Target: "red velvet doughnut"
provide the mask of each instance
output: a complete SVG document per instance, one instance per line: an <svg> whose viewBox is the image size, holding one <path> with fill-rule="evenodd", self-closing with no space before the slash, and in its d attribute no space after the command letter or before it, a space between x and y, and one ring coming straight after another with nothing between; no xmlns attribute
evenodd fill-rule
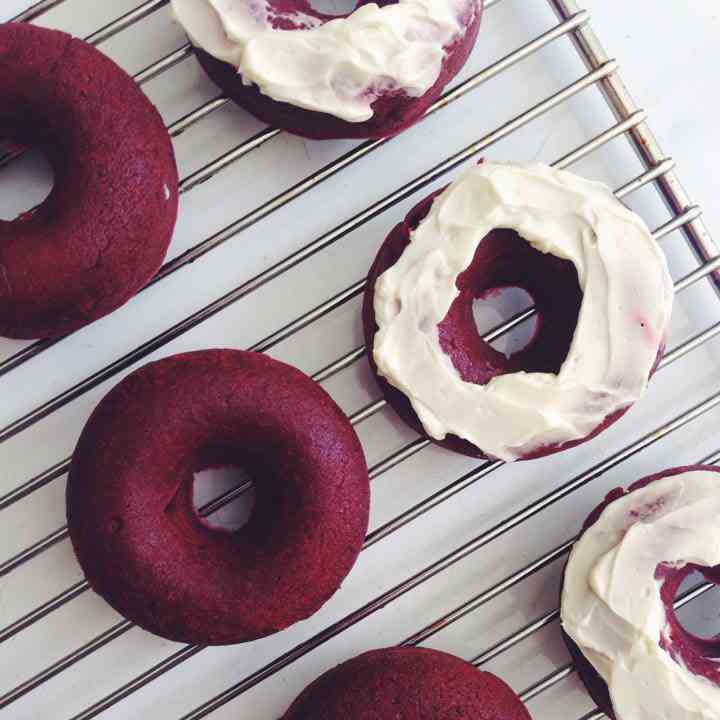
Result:
<svg viewBox="0 0 720 720"><path fill-rule="evenodd" d="M35 211L10 222L0 221L0 335L18 338L50 337L69 333L111 312L129 300L159 269L168 247L177 215L178 179L172 145L160 115L134 81L117 65L94 48L63 33L24 24L0 24L0 140L8 140L17 145L40 148L52 164L55 185L47 200Z"/></svg>
<svg viewBox="0 0 720 720"><path fill-rule="evenodd" d="M475 0L477 8L463 35L446 49L446 55L440 75L434 85L422 97L410 97L402 91L387 92L372 103L373 117L365 122L349 122L329 114L304 109L288 103L276 101L260 92L256 85L245 85L236 68L211 56L197 47L196 54L201 65L213 82L237 104L265 123L297 135L313 139L361 138L378 138L392 136L408 128L420 119L431 105L439 98L444 88L462 68L474 46L481 23L483 0ZM347 16L331 16L317 12L307 0L267 0L270 5L285 13L292 11L319 19L324 22ZM392 4L397 0L362 0L357 7L373 2L381 6ZM300 27L286 21L273 26L291 30Z"/></svg>
<svg viewBox="0 0 720 720"><path fill-rule="evenodd" d="M86 425L72 459L67 490L68 525L73 546L91 587L126 617L146 629L173 640L207 645L243 642L274 633L313 614L331 597L355 562L368 528L369 481L361 444L346 417L324 390L301 372L264 355L234 350L210 350L173 356L145 366L127 377L102 400ZM256 506L248 524L235 533L211 528L199 518L192 504L193 473L206 468L237 464L247 470L256 483Z"/></svg>
<svg viewBox="0 0 720 720"><path fill-rule="evenodd" d="M514 692L499 678L487 672L482 672L468 662L443 652L424 648L398 647L367 652L332 669L310 684L293 703L282 720L532 720L529 712Z"/></svg>
<svg viewBox="0 0 720 720"><path fill-rule="evenodd" d="M684 629L678 620L673 606L680 586L686 577L696 571L700 571L708 582L720 585L720 567L708 568L689 565L681 569L675 569L665 566L658 568L656 577L663 579L661 597L666 609L670 640L663 648L694 674L704 677L716 685L720 685L720 676L717 659L720 654L720 638L705 639L694 636ZM579 675L590 695L600 710L613 720L615 716L608 688L606 683L569 635L562 630L562 635L575 664ZM646 477L632 484L628 489L618 488L612 490L600 504L586 517L580 536L597 522L606 507L614 501L663 478L695 471L720 473L720 468L712 466L693 465L674 468ZM720 476L718 488L720 492Z"/></svg>
<svg viewBox="0 0 720 720"><path fill-rule="evenodd" d="M573 336L582 299L575 269L571 262L538 251L511 230L498 229L492 231L480 244L469 267L459 277L456 284L460 292L438 329L441 346L465 382L487 384L494 376L521 371L557 373L567 355ZM428 214L436 197L446 189L441 188L417 204L386 238L369 271L363 306L363 322L368 361L386 400L404 421L420 434L425 435L424 428L406 396L378 374L373 355L374 338L377 331L374 308L375 285L379 277L397 262L410 241L410 234ZM478 335L473 314L473 301L506 287L520 287L531 296L537 309L535 334L526 347L508 357L495 349ZM557 445L544 446L520 459L530 459L571 448L592 438L615 422L626 412L626 408L607 417L585 438ZM468 441L449 434L444 440L430 439L440 446L473 457L484 457L481 450Z"/></svg>

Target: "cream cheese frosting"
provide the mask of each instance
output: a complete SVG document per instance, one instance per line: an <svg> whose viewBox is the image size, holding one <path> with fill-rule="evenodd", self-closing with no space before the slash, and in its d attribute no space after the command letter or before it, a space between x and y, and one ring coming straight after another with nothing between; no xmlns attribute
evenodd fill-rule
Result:
<svg viewBox="0 0 720 720"><path fill-rule="evenodd" d="M428 435L439 440L451 434L470 441L487 455L511 462L542 447L584 438L611 414L634 403L643 392L665 334L672 307L673 289L665 259L642 219L619 202L607 186L538 163L524 164L485 162L469 169L435 200L429 213L413 233L400 259L377 279L373 307L378 328L372 349L379 373L407 396ZM516 372L498 376L483 386L464 381L440 346L437 328L457 296L456 278L468 267L484 237L494 228L511 228L538 250L570 261L575 265L583 297L576 329L567 358L557 374Z"/></svg>
<svg viewBox="0 0 720 720"><path fill-rule="evenodd" d="M175 16L184 27L192 43L216 58L234 65L246 84L256 84L262 93L273 99L311 110L330 114L350 122L363 122L373 117L372 104L380 95L393 90L402 90L410 97L422 97L434 84L440 75L447 48L460 38L478 10L475 0L405 0L383 7L373 3L362 6L348 16L324 22L304 13L276 11L269 0L171 0ZM297 29L278 29L278 21L283 19Z"/></svg>
<svg viewBox="0 0 720 720"><path fill-rule="evenodd" d="M720 564L720 497L717 472L690 471L657 480L614 501L607 506L596 523L586 530L574 547L566 569L561 610L563 628L607 683L617 720L720 720L720 688L702 676L694 675L660 646L662 635L668 633L666 610L660 595L661 581L655 577L657 567L662 563L680 569L689 564L712 566Z"/></svg>

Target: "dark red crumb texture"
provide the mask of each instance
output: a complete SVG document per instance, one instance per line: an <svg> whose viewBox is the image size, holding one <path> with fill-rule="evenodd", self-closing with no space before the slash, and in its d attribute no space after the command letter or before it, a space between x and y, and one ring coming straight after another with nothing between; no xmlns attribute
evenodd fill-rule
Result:
<svg viewBox="0 0 720 720"><path fill-rule="evenodd" d="M367 530L369 507L368 473L360 442L344 414L321 387L296 369L260 354L231 350L210 350L173 356L145 366L122 381L100 403L85 426L72 460L67 490L68 525L74 549L92 587L118 611L147 630L176 641L204 644L224 644L247 641L274 633L316 612L337 589L357 558ZM202 469L230 465L244 467L256 485L256 505L249 523L235 533L212 529L198 517L192 502L193 474Z"/></svg>
<svg viewBox="0 0 720 720"><path fill-rule="evenodd" d="M531 720L530 714L518 697L501 679L487 672L482 672L468 662L446 653L424 648L402 647L370 651L346 662L327 672L307 687L293 703L282 720Z"/></svg>
<svg viewBox="0 0 720 720"><path fill-rule="evenodd" d="M160 115L130 76L98 50L63 33L20 23L0 25L0 141L26 147L37 147L49 158L54 174L54 190L35 213L27 213L12 222L0 221L0 335L18 338L53 337L71 332L113 311L133 296L158 271L168 247L177 215L178 178L172 145Z"/></svg>
<svg viewBox="0 0 720 720"><path fill-rule="evenodd" d="M566 357L576 328L582 297L575 269L571 262L537 251L512 230L495 229L481 241L469 267L459 276L456 285L460 293L438 327L441 347L465 381L483 385L496 376L520 371L557 373ZM369 271L363 306L363 322L368 361L385 398L402 419L420 434L425 432L407 397L378 374L373 356L374 338L377 331L374 308L375 285L379 277L397 262L410 242L410 235L428 214L436 197L446 189L441 188L415 206L387 237ZM532 297L536 308L536 331L527 347L508 357L496 350L478 334L473 314L473 301L504 287L521 287ZM543 447L521 458L526 461L576 446L594 437L619 419L628 409L623 409L607 417L586 437L575 441ZM482 449L454 435L448 435L445 439L433 442L448 449L473 457L485 457ZM659 362L663 348L657 353Z"/></svg>
<svg viewBox="0 0 720 720"><path fill-rule="evenodd" d="M720 638L705 639L694 636L685 630L678 621L673 607L680 586L687 576L696 571L701 572L707 581L720 585L720 567L708 568L690 565L682 569L677 569L661 564L656 571L656 577L663 580L661 594L667 613L667 618L670 628L669 643L663 639L662 646L671 656L695 674L706 678L716 685L720 685L720 669L716 660L720 654ZM607 685L572 639L563 631L564 640L575 663L580 677L596 705L611 719L615 718ZM582 534L596 523L607 506L618 499L663 478L694 471L720 473L720 468L713 466L694 465L673 468L644 478L634 483L626 490L619 488L612 490L601 504L592 511L583 524ZM720 492L720 477L718 477L718 492Z"/></svg>
<svg viewBox="0 0 720 720"><path fill-rule="evenodd" d="M389 92L378 98L372 105L373 117L367 121L358 123L345 121L332 115L304 109L287 103L276 101L261 93L256 85L245 85L235 67L214 58L200 49L195 49L199 62L213 82L236 103L265 123L311 139L362 138L380 138L395 135L413 125L440 96L444 88L462 68L474 46L481 23L483 0L472 0L469 6L465 33L450 46L445 48L446 55L439 77L433 86L421 97L410 97L402 91ZM294 11L326 21L337 18L316 11L307 0L268 0L268 4L279 13L289 14ZM274 22L275 27L292 30L301 27L286 19L281 22ZM373 1L381 6L393 4L397 0L363 0L358 7Z"/></svg>

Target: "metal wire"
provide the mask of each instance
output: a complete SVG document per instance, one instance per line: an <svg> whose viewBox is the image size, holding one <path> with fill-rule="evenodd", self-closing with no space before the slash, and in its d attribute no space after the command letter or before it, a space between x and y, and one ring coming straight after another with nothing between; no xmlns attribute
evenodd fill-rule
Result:
<svg viewBox="0 0 720 720"><path fill-rule="evenodd" d="M434 635L475 611L483 605L534 574L569 554L576 539L573 537L498 583L472 598L416 633L400 645L416 645L426 641ZM560 608L555 608L496 643L471 660L474 665L480 667L521 642L558 619L560 615ZM673 605L677 610L716 587L710 583L703 582L682 594Z"/></svg>
<svg viewBox="0 0 720 720"><path fill-rule="evenodd" d="M38 18L47 12L65 2L67 0L39 0L28 9L18 14L9 21L12 22L29 22Z"/></svg>
<svg viewBox="0 0 720 720"><path fill-rule="evenodd" d="M169 4L170 0L149 0L106 25L85 38L86 43L97 46L137 23Z"/></svg>
<svg viewBox="0 0 720 720"><path fill-rule="evenodd" d="M561 36L571 35L588 67L588 74L439 164L350 219L106 367L0 430L0 442L6 441L73 400L308 259L488 147L587 88L600 83L619 122L555 163L564 168L616 137L628 136L644 164L645 172L616 192L620 198L653 181L671 210L672 219L655 232L657 240L680 228L701 260L701 265L676 283L677 293L706 277L716 282L720 256L700 220L700 209L689 201L675 174L673 161L662 154L646 123L646 114L635 105L617 74L617 64L606 56L588 24L588 15L571 0L548 0L562 23L449 91L429 110L434 113ZM252 674L183 716L183 720L202 718L373 613L431 579L617 465L720 405L718 392L499 523ZM153 282L157 282L212 250L383 145L387 141L374 141L362 144L166 264ZM573 544L570 539L407 638L403 644L418 644L564 556ZM364 548L368 548L504 465L498 461L487 461L367 535ZM7 706L132 629L133 624L124 619L1 697L0 708ZM184 647L71 719L89 720L203 650L202 646ZM362 293L365 280L360 280L256 343L252 349L266 350ZM185 194L281 133L269 127L183 179L179 190ZM81 580L0 632L0 644L89 589L86 581ZM558 609L548 612L478 655L473 661L479 667L556 620ZM149 0L91 35L87 41L99 44L163 7L170 0ZM0 498L1 511L66 473L68 460L64 460ZM0 565L0 577L11 572L68 536L64 526ZM187 44L143 69L135 78L146 83L189 57L192 49ZM425 448L429 441L419 437L375 465L369 474L374 479ZM720 334L718 322L667 353L659 367L666 367ZM169 126L173 138L229 102L219 95ZM573 674L573 665L565 665L529 686L521 695L526 702ZM324 381L358 361L365 352L360 346L315 373L314 380ZM5 374L54 344L40 341L0 363L0 375ZM248 483L225 492L202 507L203 514L211 514L249 489ZM486 335L488 342L533 317L534 309L528 308ZM43 0L14 19L28 22L65 0ZM355 425L378 413L386 403L379 399L349 416ZM709 588L705 583L680 600L688 602ZM595 710L582 720L604 717ZM720 461L720 450L705 461ZM501 1L489 0L487 8Z"/></svg>

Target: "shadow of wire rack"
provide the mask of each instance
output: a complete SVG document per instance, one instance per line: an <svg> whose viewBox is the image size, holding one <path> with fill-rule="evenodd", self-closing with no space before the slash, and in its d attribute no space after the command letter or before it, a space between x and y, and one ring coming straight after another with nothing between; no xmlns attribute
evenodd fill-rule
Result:
<svg viewBox="0 0 720 720"><path fill-rule="evenodd" d="M3 465L0 506L4 526L0 570L0 716L15 718L135 717L149 711L161 718L278 717L304 684L332 665L364 649L385 644L426 644L461 654L480 667L501 673L521 694L536 718L601 718L581 688L558 638L556 599L562 564L583 516L608 489L665 466L720 459L711 430L718 420L719 252L675 174L673 160L666 157L591 28L589 14L571 0L487 0L485 32L514 35L532 27L532 37L482 67L471 63L417 127L390 141L309 144L243 117L221 96L210 96L168 126L173 138L222 116L256 131L182 179L183 202L194 212L230 214L231 222L174 253L147 290L123 311L129 325L116 326L114 317L100 322L100 340L77 344L86 331L60 341L2 345L0 384L21 390L23 402L10 402L0 433L0 461ZM616 194L645 215L669 256L679 296L668 351L647 396L622 424L577 451L527 464L479 463L448 455L409 433L386 409L365 369L357 313L364 280L344 284L346 274L360 278L390 225L449 172L510 141L506 155L526 160L532 146L539 158L620 183ZM312 620L260 643L221 649L174 645L140 632L93 596L72 558L63 521L62 486L69 459L48 439L59 433L68 449L101 392L145 358L171 352L195 329L212 326L212 333L190 345L238 344L228 326L212 325L240 302L256 297L253 350L273 353L303 366L346 405L367 449L373 482L372 528L357 567L339 594ZM272 221L278 214L300 234L323 229L310 244L294 236L274 254L258 254L228 287L203 281L210 300L187 313L178 288L203 299L196 277L239 236ZM261 201L238 218L236 209L218 205L209 190L241 160L260 163L247 171ZM168 0L148 0L86 38L95 45L121 38L130 46L139 28L167 10ZM135 73L142 85L185 68L192 50L185 44ZM320 166L267 200L263 177L276 184L285 155L300 165L299 152ZM162 315L158 332L127 350L137 302ZM210 498L201 511L208 516L219 514L250 488L242 483ZM533 307L525 307L486 333L495 342L533 319ZM42 22L45 13L78 0L43 0L14 19ZM105 358L98 369L72 371L64 364L89 348ZM677 600L686 610L703 605L713 589L699 583ZM574 70L569 53L586 64L582 74L548 94L546 84ZM482 90L482 114L494 123L477 139L476 107L463 105ZM543 30L525 15L551 11L555 17ZM329 212L318 219L307 209L318 205L316 192L322 190ZM180 316L159 312L170 287ZM356 208L354 214L327 231L328 218ZM537 151L537 122L546 122L543 145ZM284 142L265 164L254 157ZM39 379L43 367L56 368L52 382ZM15 165L17 152L0 158L0 166ZM572 141L558 159L545 154ZM466 132L474 141L456 150ZM314 289L308 300L299 287ZM452 127L458 139L441 132Z"/></svg>

